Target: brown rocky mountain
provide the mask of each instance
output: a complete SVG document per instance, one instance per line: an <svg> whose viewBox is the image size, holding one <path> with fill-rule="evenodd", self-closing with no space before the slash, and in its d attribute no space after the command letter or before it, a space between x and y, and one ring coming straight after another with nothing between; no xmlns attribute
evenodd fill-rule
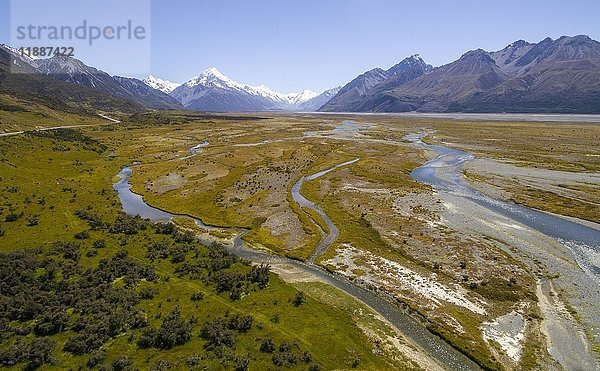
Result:
<svg viewBox="0 0 600 371"><path fill-rule="evenodd" d="M433 112L557 112L600 113L600 44L586 36L562 37L556 40L549 39L533 44L520 40L499 51L489 52L480 49L467 52L458 61L429 70L416 78L397 81L392 77L382 80L357 100L341 102L337 96L331 100L338 102L337 106L325 105L322 111L405 112L410 111Z"/></svg>
<svg viewBox="0 0 600 371"><path fill-rule="evenodd" d="M4 45L0 45L0 94L6 94L21 100L33 102L55 109L70 112L96 114L96 110L131 112L141 110L142 106L120 97L113 96L107 92L59 80L41 73L32 65L34 61L20 55L14 50Z"/></svg>
<svg viewBox="0 0 600 371"><path fill-rule="evenodd" d="M148 108L161 109L174 109L183 108L175 99L161 91L151 88L138 79L113 76L95 68L88 66L75 58L58 56L45 59L33 59L20 55L18 51L6 45L0 45L0 92L26 99L46 102L54 108L81 111L85 107L89 109L111 109L129 112Z"/></svg>
<svg viewBox="0 0 600 371"><path fill-rule="evenodd" d="M354 112L359 112L365 110L363 106L368 101L370 96L377 96L380 91L397 86L414 79L422 75L432 68L426 64L418 55L414 55L405 59L396 65L387 70L376 68L365 73L359 76L341 88L337 95L328 101L321 109L321 111Z"/></svg>

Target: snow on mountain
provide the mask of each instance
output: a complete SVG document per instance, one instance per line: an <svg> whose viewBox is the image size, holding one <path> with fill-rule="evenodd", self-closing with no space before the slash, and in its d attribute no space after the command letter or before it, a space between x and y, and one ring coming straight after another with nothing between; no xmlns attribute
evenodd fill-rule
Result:
<svg viewBox="0 0 600 371"><path fill-rule="evenodd" d="M276 92L264 85L255 86L239 83L222 74L217 68L211 67L202 72L200 75L191 79L176 89L173 90L172 95L182 103L185 107L197 105L199 99L206 101L210 92L220 91L221 94L226 91L231 99L232 94L239 94L238 99L235 99L237 105L242 100L246 100L248 106L250 101L260 109L268 109L291 110L297 109L299 105L308 101L320 95L309 90L305 90L298 93L287 93L287 94Z"/></svg>
<svg viewBox="0 0 600 371"><path fill-rule="evenodd" d="M145 84L154 89L159 90L167 94L169 94L174 90L182 84L172 82L167 80L163 80L159 78L150 75L142 80Z"/></svg>
<svg viewBox="0 0 600 371"><path fill-rule="evenodd" d="M312 98L303 102L298 105L298 109L304 111L317 111L328 102L335 96L336 96L343 86L340 86L327 90L320 94L315 96Z"/></svg>
<svg viewBox="0 0 600 371"><path fill-rule="evenodd" d="M299 93L293 93L287 94L285 95L289 102L292 104L296 105L304 103L310 100L319 96L319 94L307 89Z"/></svg>
<svg viewBox="0 0 600 371"><path fill-rule="evenodd" d="M244 85L237 83L221 73L217 68L212 67L205 70L198 76L193 78L184 84L190 88L194 88L198 86L211 87L216 87L220 88L229 89L243 90Z"/></svg>
<svg viewBox="0 0 600 371"><path fill-rule="evenodd" d="M182 106L172 97L167 94L150 87L139 79L117 76L112 76L101 70L87 65L81 61L72 57L62 56L54 56L46 59L38 59L31 64L36 68L35 72L44 75L66 82L98 90L116 97L119 97L138 104L143 107L147 107L163 109L178 109Z"/></svg>
<svg viewBox="0 0 600 371"><path fill-rule="evenodd" d="M20 52L19 49L9 46L10 45L0 43L0 47L1 47L9 51L16 56L20 57L23 60L31 64L31 63L37 59L39 59L39 57L31 56L29 56Z"/></svg>
<svg viewBox="0 0 600 371"><path fill-rule="evenodd" d="M363 105L381 90L393 90L394 88L417 78L431 70L432 67L424 62L418 54L414 54L388 69L375 68L360 75L342 88L337 95L328 100L319 110L324 111L333 111L344 112L361 111ZM386 98L384 97L371 104L381 104Z"/></svg>
<svg viewBox="0 0 600 371"><path fill-rule="evenodd" d="M49 58L36 60L34 64L38 69L41 72L48 75L67 75L72 76L80 74L101 75L109 76L108 74L93 67L88 66L81 61L71 57L59 56Z"/></svg>
<svg viewBox="0 0 600 371"><path fill-rule="evenodd" d="M192 89L200 85L206 87L213 87L243 91L252 95L268 98L276 102L284 103L294 105L302 103L317 96L318 94L309 90L305 90L299 93L291 93L285 94L274 91L268 87L263 85L255 86L239 83L222 74L217 68L213 67L207 69L199 76L192 79L185 84Z"/></svg>
<svg viewBox="0 0 600 371"><path fill-rule="evenodd" d="M433 67L426 64L424 60L420 56L419 54L415 54L411 56L404 59L399 63L393 66L389 69L386 72L392 76L404 73L408 69L417 69L426 68L424 69L429 70Z"/></svg>
<svg viewBox="0 0 600 371"><path fill-rule="evenodd" d="M325 96L323 97L331 98L335 96L342 89L343 85L342 85L329 89L320 94L320 96Z"/></svg>
<svg viewBox="0 0 600 371"><path fill-rule="evenodd" d="M10 62L11 66L15 71L26 72L34 72L36 68L34 65L35 61L34 59L20 53L17 49L5 44L0 44L0 48L7 52L10 58Z"/></svg>

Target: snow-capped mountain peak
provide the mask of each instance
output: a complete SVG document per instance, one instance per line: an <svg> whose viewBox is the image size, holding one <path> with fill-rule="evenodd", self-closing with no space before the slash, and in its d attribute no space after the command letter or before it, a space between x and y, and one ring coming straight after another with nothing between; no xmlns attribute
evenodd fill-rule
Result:
<svg viewBox="0 0 600 371"><path fill-rule="evenodd" d="M193 78L186 83L186 87L193 88L197 86L212 87L228 88L239 89L243 89L243 85L236 82L221 73L218 69L214 67L210 67L202 72L199 76Z"/></svg>
<svg viewBox="0 0 600 371"><path fill-rule="evenodd" d="M227 90L233 90L243 92L255 96L269 99L280 104L294 106L307 101L319 95L309 90L305 90L299 93L288 93L286 94L277 92L264 85L253 86L239 83L221 73L216 67L210 67L202 72L200 75L190 80L185 84L187 88L194 88L198 87L209 88L219 88Z"/></svg>
<svg viewBox="0 0 600 371"><path fill-rule="evenodd" d="M10 62L12 66L11 68L18 68L16 69L22 68L27 69L31 68L35 69L35 59L31 58L26 55L22 55L19 50L8 45L0 43L0 49L2 49L8 53L10 57Z"/></svg>
<svg viewBox="0 0 600 371"><path fill-rule="evenodd" d="M22 54L19 50L19 49L12 47L6 44L0 43L0 47L4 48L5 49L14 54L14 56L17 56L23 60L29 63L41 58L30 55Z"/></svg>
<svg viewBox="0 0 600 371"><path fill-rule="evenodd" d="M341 90L342 86L339 86L334 88L327 90L303 102L298 105L298 109L304 111L316 111L320 108L330 100Z"/></svg>
<svg viewBox="0 0 600 371"><path fill-rule="evenodd" d="M167 80L164 80L150 75L142 80L145 84L154 89L159 90L167 94L171 93L176 88L182 84L172 82Z"/></svg>
<svg viewBox="0 0 600 371"><path fill-rule="evenodd" d="M294 110L303 109L304 103L309 103L310 107L314 107L313 100L320 97L319 101L324 98L319 94L307 89L300 92L286 93L277 92L264 85L251 85L239 83L223 74L215 66L205 70L198 76L191 79L173 91L171 95L186 107L205 110L227 110L226 102L240 111L273 110Z"/></svg>
<svg viewBox="0 0 600 371"><path fill-rule="evenodd" d="M219 79L225 80L229 79L229 78L225 76L215 67L211 67L207 69L200 75L208 77L213 77Z"/></svg>
<svg viewBox="0 0 600 371"><path fill-rule="evenodd" d="M318 96L319 94L307 89L306 89L299 93L290 93L285 95L289 102L293 104L300 104L308 101Z"/></svg>
<svg viewBox="0 0 600 371"><path fill-rule="evenodd" d="M320 94L323 95L324 95L328 97L332 97L334 96L342 89L343 85L339 85L339 86L329 89Z"/></svg>

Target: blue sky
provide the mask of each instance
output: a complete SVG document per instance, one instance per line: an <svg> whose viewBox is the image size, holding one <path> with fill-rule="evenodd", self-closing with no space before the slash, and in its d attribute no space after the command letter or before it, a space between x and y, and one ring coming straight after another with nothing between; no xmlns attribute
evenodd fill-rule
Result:
<svg viewBox="0 0 600 371"><path fill-rule="evenodd" d="M332 0L285 1L265 0L151 0L151 18L150 61L138 61L141 75L148 69L158 77L181 82L199 74L203 69L214 66L236 81L251 84L263 84L283 92L298 91L306 88L319 91L347 82L362 72L375 67L388 68L405 57L417 53L427 62L436 66L456 60L464 51L477 48L497 50L518 39L536 42L548 37L556 38L562 35L586 34L600 41L600 0L543 1L506 0L502 1L468 1ZM85 62L111 73L117 73L121 70L118 59L105 55L89 55ZM7 0L0 0L0 42L10 41ZM107 19L120 10L108 5L102 11ZM83 11L60 7L63 16ZM49 3L61 4L61 0L45 0Z"/></svg>

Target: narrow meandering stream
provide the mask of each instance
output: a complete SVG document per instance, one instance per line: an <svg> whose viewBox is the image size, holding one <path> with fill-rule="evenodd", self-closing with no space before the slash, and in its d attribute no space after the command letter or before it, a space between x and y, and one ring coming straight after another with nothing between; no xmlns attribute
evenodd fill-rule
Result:
<svg viewBox="0 0 600 371"><path fill-rule="evenodd" d="M188 151L190 154L190 155L180 158L180 160L183 160L192 158L198 155L203 147L205 147L209 145L209 143L206 139L205 141L195 146L188 149Z"/></svg>
<svg viewBox="0 0 600 371"><path fill-rule="evenodd" d="M315 259L324 253L339 236L339 230L322 208L304 197L301 193L301 187L304 181L311 181L327 174L341 167L353 164L360 160L359 158L333 166L328 169L308 176L304 176L295 183L292 188L292 196L294 201L302 207L306 207L313 210L323 219L329 230L328 232L322 231L324 233L324 237L320 240L315 249L308 259L308 263L314 263Z"/></svg>
<svg viewBox="0 0 600 371"><path fill-rule="evenodd" d="M376 294L352 283L347 278L332 274L323 268L311 263L304 263L281 256L255 250L247 246L242 237L249 231L244 231L235 237L232 247L227 250L240 257L257 263L276 264L285 264L317 277L321 280L345 292L349 295L367 305L396 327L438 363L451 370L480 370L479 366L466 356L440 338L429 331L412 317ZM143 218L147 218L153 221L167 221L175 217L187 217L194 220L201 228L217 228L203 223L200 219L171 213L155 208L147 204L140 195L134 193L129 182L132 172L132 167L126 167L118 174L121 180L113 185L117 193L125 212L130 215L139 215ZM315 179L338 168L358 161L357 159L321 172L302 178L306 180ZM297 195L308 202L299 192L301 181L297 188ZM331 219L327 218L332 225Z"/></svg>
<svg viewBox="0 0 600 371"><path fill-rule="evenodd" d="M124 212L129 215L138 215L144 219L148 219L155 222L162 221L169 221L176 217L180 217L192 219L199 227L209 230L214 230L219 228L212 226L205 225L200 219L191 217L187 215L175 214L150 206L144 201L142 196L135 193L131 190L131 185L129 184L129 180L133 172L132 167L125 167L120 171L118 175L120 179L118 182L113 184L113 188L117 191Z"/></svg>

